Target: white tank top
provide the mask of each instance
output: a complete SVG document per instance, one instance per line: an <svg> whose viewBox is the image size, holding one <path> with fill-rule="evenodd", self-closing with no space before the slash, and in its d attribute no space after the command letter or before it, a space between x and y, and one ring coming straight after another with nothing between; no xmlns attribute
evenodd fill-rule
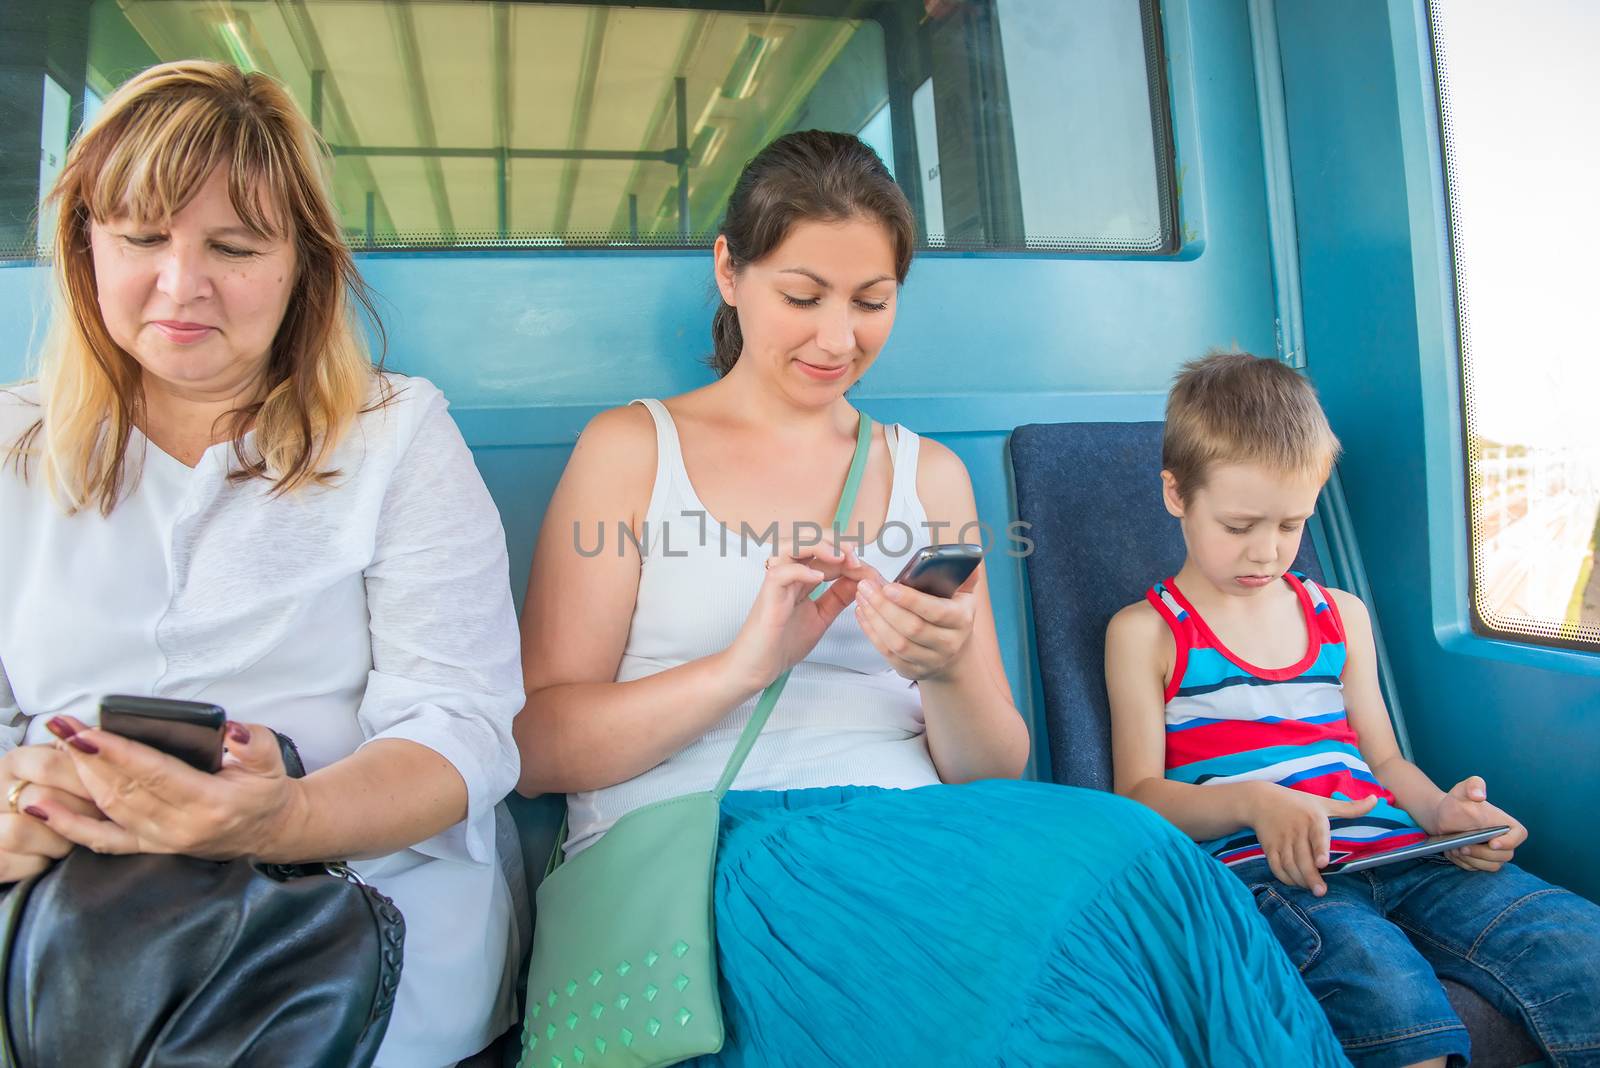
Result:
<svg viewBox="0 0 1600 1068"><path fill-rule="evenodd" d="M919 692L892 669L864 635L851 609L840 614L811 653L793 669L785 690L734 783L734 790L778 790L840 785L915 788L940 781L927 748ZM720 651L733 642L761 585L772 544L724 527L708 513L687 477L675 424L664 404L643 399L655 422L658 463L641 539L642 564L635 609L616 681L632 681ZM626 813L659 800L713 788L759 696L740 704L706 733L667 760L636 777L610 787L569 795L569 856L583 850ZM884 426L894 471L883 533L860 554L891 581L912 552L929 541L926 513L916 493L919 438L900 426ZM617 551L609 540L601 551Z"/></svg>

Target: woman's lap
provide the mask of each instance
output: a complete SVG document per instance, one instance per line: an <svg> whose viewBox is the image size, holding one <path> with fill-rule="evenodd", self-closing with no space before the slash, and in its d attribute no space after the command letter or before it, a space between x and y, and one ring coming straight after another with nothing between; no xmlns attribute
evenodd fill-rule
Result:
<svg viewBox="0 0 1600 1068"><path fill-rule="evenodd" d="M1149 810L1108 794L1033 783L989 782L909 791L854 788L729 795L725 805L715 901L729 1043L704 1065L1183 1063L1266 1059L1338 1063L1341 1058L1321 1014L1250 907L1244 888Z"/></svg>

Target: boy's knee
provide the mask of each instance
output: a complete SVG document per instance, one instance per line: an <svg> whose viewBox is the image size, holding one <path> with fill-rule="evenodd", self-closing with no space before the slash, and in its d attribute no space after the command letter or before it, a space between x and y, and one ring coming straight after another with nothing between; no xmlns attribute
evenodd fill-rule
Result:
<svg viewBox="0 0 1600 1068"><path fill-rule="evenodd" d="M1600 1000L1593 992L1600 989L1600 906L1564 888L1544 884L1507 902L1473 945L1467 959L1496 975L1516 991L1530 987L1541 995L1535 1001L1565 1000L1562 1015L1585 1017L1594 1026L1596 1042L1600 1042Z"/></svg>
<svg viewBox="0 0 1600 1068"><path fill-rule="evenodd" d="M1387 1063L1406 1063L1416 1060L1465 1051L1466 1032L1432 967L1413 947L1383 947L1351 940L1351 944L1329 948L1318 974L1305 976L1347 1053L1357 1063L1384 1050L1392 1057L1400 1049L1408 1052L1408 1060Z"/></svg>
<svg viewBox="0 0 1600 1068"><path fill-rule="evenodd" d="M1264 883L1251 887L1264 920L1325 1010L1341 1041L1383 1044L1416 1035L1442 1033L1461 1026L1430 963L1399 929L1362 903L1314 898L1293 888Z"/></svg>

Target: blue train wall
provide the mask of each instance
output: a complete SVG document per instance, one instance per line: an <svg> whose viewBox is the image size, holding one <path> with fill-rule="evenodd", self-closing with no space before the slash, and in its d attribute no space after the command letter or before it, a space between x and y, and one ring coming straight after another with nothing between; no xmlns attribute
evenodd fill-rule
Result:
<svg viewBox="0 0 1600 1068"><path fill-rule="evenodd" d="M1362 549L1416 761L1445 786L1471 773L1484 775L1492 799L1527 823L1532 837L1518 858L1531 870L1600 898L1600 852L1588 833L1600 801L1600 655L1482 638L1472 633L1468 608L1465 480L1461 439L1459 356L1430 48L1422 2L1411 0L1330 5L1313 0L1278 0L1277 11L1299 240L1308 365L1347 453L1340 464L1352 522Z"/></svg>
<svg viewBox="0 0 1600 1068"><path fill-rule="evenodd" d="M1278 30L1309 367L1349 453L1342 467L1349 515L1334 501L1331 521L1353 530L1363 551L1416 757L1443 784L1474 771L1487 776L1492 795L1530 824L1529 867L1600 897L1600 865L1580 837L1583 811L1600 803L1600 783L1588 771L1600 756L1600 657L1484 642L1465 631L1465 547L1447 259L1442 250L1425 34L1410 0L1326 5L1313 0L1254 3L1166 0L1163 11L1180 200L1181 249L1165 257L927 253L915 262L890 344L853 398L878 420L902 422L951 446L971 470L982 520L1002 530L1012 514L1004 445L1011 428L1031 421L1159 419L1165 386L1180 362L1221 346L1269 354L1277 349L1284 263L1274 263L1258 80L1281 76L1255 60L1264 17ZM383 300L391 368L426 376L442 387L504 517L519 603L541 514L579 430L596 411L640 396L668 396L709 380L710 256L700 252L532 250L361 254L361 270ZM1011 686L1037 737L1030 774L1049 777L1020 560L990 564L997 619ZM47 314L45 268L18 264L0 269L0 317L14 332L0 354L0 380L24 374L29 340ZM1083 515L1080 537L1097 537L1095 516Z"/></svg>

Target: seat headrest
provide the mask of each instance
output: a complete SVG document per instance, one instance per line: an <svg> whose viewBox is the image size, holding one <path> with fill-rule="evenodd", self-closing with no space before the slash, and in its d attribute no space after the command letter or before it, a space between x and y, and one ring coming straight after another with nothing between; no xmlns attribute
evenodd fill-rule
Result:
<svg viewBox="0 0 1600 1068"><path fill-rule="evenodd" d="M1151 584L1176 572L1185 554L1181 531L1161 502L1161 422L1038 424L1018 427L1008 441L1019 520L1028 523L1034 550L1025 562L1039 670L1043 684L1052 776L1057 783L1108 790L1112 787L1109 711L1104 678L1104 634L1112 614L1140 598ZM1322 572L1309 536L1303 538L1296 567L1321 582Z"/></svg>

